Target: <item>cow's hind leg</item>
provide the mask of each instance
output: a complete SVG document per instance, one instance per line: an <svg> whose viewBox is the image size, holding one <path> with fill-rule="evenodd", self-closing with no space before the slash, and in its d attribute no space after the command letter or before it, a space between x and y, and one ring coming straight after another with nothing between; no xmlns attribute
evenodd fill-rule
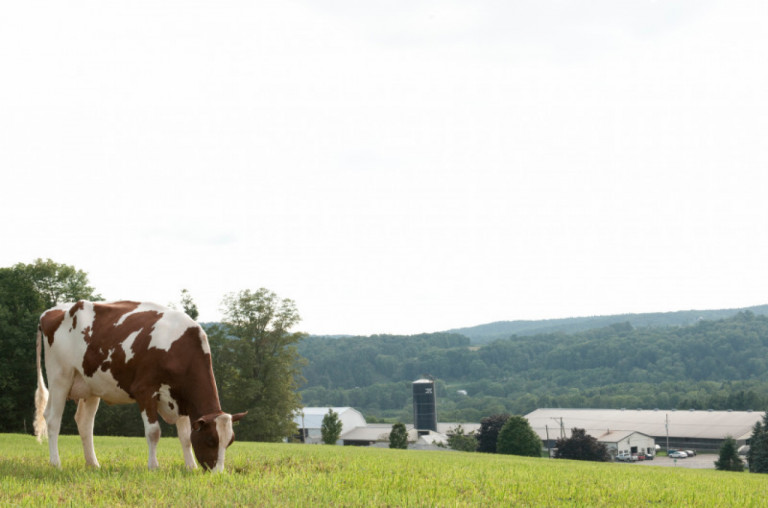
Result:
<svg viewBox="0 0 768 508"><path fill-rule="evenodd" d="M195 469L197 466L193 453L191 442L191 425L189 416L180 416L176 422L177 430L183 453L186 466L190 469Z"/></svg>
<svg viewBox="0 0 768 508"><path fill-rule="evenodd" d="M147 440L149 451L148 466L149 470L156 469L159 465L157 458L157 447L161 434L161 430L157 415L158 414L149 415L146 409L141 412L145 428L145 435Z"/></svg>
<svg viewBox="0 0 768 508"><path fill-rule="evenodd" d="M60 467L61 465L58 449L58 439L61 422L69 390L69 383L63 382L52 383L49 392L49 396L44 415L47 427L49 447L50 462L53 466ZM52 379L51 375L48 380Z"/></svg>
<svg viewBox="0 0 768 508"><path fill-rule="evenodd" d="M100 467L95 454L93 439L93 431L95 416L100 401L99 397L94 396L79 400L75 419L82 442L83 446L86 464L90 466Z"/></svg>

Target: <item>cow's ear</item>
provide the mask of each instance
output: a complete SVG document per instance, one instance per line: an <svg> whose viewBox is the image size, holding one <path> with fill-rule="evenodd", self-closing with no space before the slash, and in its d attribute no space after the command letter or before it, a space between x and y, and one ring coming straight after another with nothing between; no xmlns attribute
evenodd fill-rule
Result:
<svg viewBox="0 0 768 508"><path fill-rule="evenodd" d="M238 421L244 417L247 413L247 411L245 412L239 413L232 415L232 421L233 423Z"/></svg>
<svg viewBox="0 0 768 508"><path fill-rule="evenodd" d="M192 423L192 430L195 431L200 431L205 424L206 423L204 418L202 417Z"/></svg>

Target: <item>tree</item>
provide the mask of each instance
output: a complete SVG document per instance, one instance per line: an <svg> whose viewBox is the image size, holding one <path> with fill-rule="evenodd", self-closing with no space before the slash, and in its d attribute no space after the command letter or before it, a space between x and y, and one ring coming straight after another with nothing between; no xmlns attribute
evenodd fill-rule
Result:
<svg viewBox="0 0 768 508"><path fill-rule="evenodd" d="M454 430L447 432L448 442L448 446L452 449L459 451L475 452L477 449L478 444L477 439L473 433L466 434L462 426L458 425Z"/></svg>
<svg viewBox="0 0 768 508"><path fill-rule="evenodd" d="M497 453L536 457L541 457L542 443L539 437L531 427L527 419L522 416L515 416L509 417L499 432L497 440Z"/></svg>
<svg viewBox="0 0 768 508"><path fill-rule="evenodd" d="M80 299L100 299L88 282L87 274L71 266L58 264L50 260L44 261L37 259L34 264L27 265L20 263L8 268L0 268L0 415L0 432L30 432L34 403L33 396L36 382L34 337L39 316L45 309L63 301L72 301ZM66 432L66 424L61 427Z"/></svg>
<svg viewBox="0 0 768 508"><path fill-rule="evenodd" d="M321 429L322 441L326 444L332 445L336 443L342 431L342 423L339 418L337 413L333 411L330 407L328 412L324 417L321 424Z"/></svg>
<svg viewBox="0 0 768 508"><path fill-rule="evenodd" d="M555 445L557 449L554 457L574 460L599 461L606 462L610 460L607 448L603 443L598 442L596 438L586 433L585 429L572 428L570 438L558 438Z"/></svg>
<svg viewBox="0 0 768 508"><path fill-rule="evenodd" d="M481 427L477 436L478 444L477 451L488 453L496 453L498 437L500 431L511 415L504 413L486 417L481 420Z"/></svg>
<svg viewBox="0 0 768 508"><path fill-rule="evenodd" d="M733 471L744 471L744 464L738 453L736 443L733 437L728 436L720 447L719 458L715 463L716 470Z"/></svg>
<svg viewBox="0 0 768 508"><path fill-rule="evenodd" d="M13 267L27 276L31 282L35 290L40 296L46 309L65 302L74 302L82 299L94 301L102 300L101 295L96 294L94 288L89 285L87 273L70 265L59 264L50 259L44 260L37 258L33 264L26 265L19 263Z"/></svg>
<svg viewBox="0 0 768 508"><path fill-rule="evenodd" d="M408 443L406 427L403 423L399 422L394 424L390 433L389 438L389 448L400 449L407 449Z"/></svg>
<svg viewBox="0 0 768 508"><path fill-rule="evenodd" d="M208 328L216 377L219 384L222 406L250 411L248 417L239 422L238 439L276 442L297 432L292 416L302 407L297 389L302 380L300 369L304 362L297 352L296 345L306 334L289 331L301 320L293 300L279 298L274 292L262 288L254 292L246 290L228 295L223 302L225 316L222 323Z"/></svg>
<svg viewBox="0 0 768 508"><path fill-rule="evenodd" d="M747 455L749 471L756 473L768 473L768 412L766 412L761 423L759 420L753 427L753 432L748 443L750 447Z"/></svg>
<svg viewBox="0 0 768 508"><path fill-rule="evenodd" d="M188 290L184 288L181 293L181 303L183 311L193 320L197 320L199 314L198 309Z"/></svg>

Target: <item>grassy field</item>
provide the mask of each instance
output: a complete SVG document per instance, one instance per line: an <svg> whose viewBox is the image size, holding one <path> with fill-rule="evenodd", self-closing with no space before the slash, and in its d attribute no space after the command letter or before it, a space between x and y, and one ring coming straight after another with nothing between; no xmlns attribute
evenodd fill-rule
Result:
<svg viewBox="0 0 768 508"><path fill-rule="evenodd" d="M65 435L59 440L63 466L60 471L48 465L47 444L39 445L32 436L0 434L0 506L56 505L87 506L151 505L156 506L422 506L629 506L653 504L672 506L763 506L768 498L768 479L763 475L616 464L604 464L452 452L433 452L309 445L265 444L237 442L228 450L226 474L214 475L185 469L177 439L162 438L158 452L160 469L151 473L146 469L147 450L143 438L95 437L96 451L103 468L96 470L85 467L79 437Z"/></svg>

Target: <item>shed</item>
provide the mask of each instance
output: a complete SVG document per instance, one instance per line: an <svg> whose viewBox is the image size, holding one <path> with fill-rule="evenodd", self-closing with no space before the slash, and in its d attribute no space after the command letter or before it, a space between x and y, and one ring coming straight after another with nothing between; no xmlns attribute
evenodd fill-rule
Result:
<svg viewBox="0 0 768 508"><path fill-rule="evenodd" d="M656 453L655 446L656 444L654 438L645 434L636 431L616 430L608 430L603 434L595 438L605 445L612 458L615 458L620 453L624 453L634 455L640 453L648 455Z"/></svg>

